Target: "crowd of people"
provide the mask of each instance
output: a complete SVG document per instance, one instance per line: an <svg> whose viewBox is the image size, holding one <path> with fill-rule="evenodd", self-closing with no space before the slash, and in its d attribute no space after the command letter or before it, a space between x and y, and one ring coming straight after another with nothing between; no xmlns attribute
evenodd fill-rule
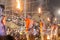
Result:
<svg viewBox="0 0 60 40"><path fill-rule="evenodd" d="M55 37L56 34L57 34L57 29L58 28L56 24L53 24L52 27L48 29L46 27L45 23L43 22L43 20L40 19L40 21L38 22L36 20L33 19L33 20L30 14L27 14L27 16L25 17L24 16L16 17L16 15L14 16L14 15L12 15L13 17L12 18L12 22L15 23L16 25L19 25L19 26L22 25L22 26L25 26L25 30L24 33L22 35L20 34L20 30L18 29L17 30L13 30L12 29L11 30L9 28L7 28L8 30L6 31L5 24L6 24L6 20L5 21L6 17L2 14L4 10L4 5L0 5L0 38L1 40L27 40L28 38L26 37L26 35L29 36L29 39L32 40L32 39L35 40L36 37L39 37L40 38L40 33L42 34L43 33L43 34L49 33L47 31L49 31L51 33L51 35L53 35ZM6 35L6 32L8 32L9 31L8 35ZM23 22L20 21L19 23L19 20L23 20ZM25 21L25 24L24 24ZM49 30L49 29L51 29ZM16 32L16 31L18 31ZM12 35L12 34L14 34ZM44 36L42 35L44 37ZM53 37L51 36L51 37ZM20 18L20 19L19 19ZM21 24L20 24L21 23ZM22 27L23 28L23 27ZM19 30L19 31L18 30ZM28 34L28 35L27 34ZM49 34L48 34L49 35ZM46 36L45 37L46 37Z"/></svg>

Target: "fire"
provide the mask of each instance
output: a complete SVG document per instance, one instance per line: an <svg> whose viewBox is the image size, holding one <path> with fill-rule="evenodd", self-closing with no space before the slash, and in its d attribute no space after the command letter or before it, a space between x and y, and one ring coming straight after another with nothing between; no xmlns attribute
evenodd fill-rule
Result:
<svg viewBox="0 0 60 40"><path fill-rule="evenodd" d="M22 12L24 8L24 1L20 0L16 0L16 10L18 10L18 12Z"/></svg>
<svg viewBox="0 0 60 40"><path fill-rule="evenodd" d="M20 0L16 0L17 4L17 8L20 9Z"/></svg>
<svg viewBox="0 0 60 40"><path fill-rule="evenodd" d="M50 18L47 18L48 21L50 21Z"/></svg>
<svg viewBox="0 0 60 40"><path fill-rule="evenodd" d="M47 35L47 39L50 39L50 37L51 36Z"/></svg>

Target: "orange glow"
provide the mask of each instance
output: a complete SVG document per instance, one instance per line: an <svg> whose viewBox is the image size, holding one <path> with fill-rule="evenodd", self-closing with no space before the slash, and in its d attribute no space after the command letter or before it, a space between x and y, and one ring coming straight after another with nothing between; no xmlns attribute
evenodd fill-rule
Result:
<svg viewBox="0 0 60 40"><path fill-rule="evenodd" d="M16 0L17 4L17 8L20 9L20 0Z"/></svg>
<svg viewBox="0 0 60 40"><path fill-rule="evenodd" d="M51 36L47 35L47 39L50 39L50 37Z"/></svg>
<svg viewBox="0 0 60 40"><path fill-rule="evenodd" d="M3 17L2 21L5 26L6 23L6 17Z"/></svg>
<svg viewBox="0 0 60 40"><path fill-rule="evenodd" d="M20 0L16 0L16 9L18 12L22 12L24 8L24 1Z"/></svg>
<svg viewBox="0 0 60 40"><path fill-rule="evenodd" d="M41 20L40 25L40 32L42 32L43 22Z"/></svg>

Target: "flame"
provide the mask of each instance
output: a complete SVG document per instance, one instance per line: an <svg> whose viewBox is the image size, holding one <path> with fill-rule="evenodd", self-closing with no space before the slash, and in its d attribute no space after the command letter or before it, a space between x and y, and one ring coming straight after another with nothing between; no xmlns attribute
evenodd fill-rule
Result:
<svg viewBox="0 0 60 40"><path fill-rule="evenodd" d="M17 4L17 8L20 9L20 0L16 0Z"/></svg>
<svg viewBox="0 0 60 40"><path fill-rule="evenodd" d="M50 37L51 36L47 35L47 39L50 39Z"/></svg>
<svg viewBox="0 0 60 40"><path fill-rule="evenodd" d="M50 18L47 18L48 21L50 21Z"/></svg>
<svg viewBox="0 0 60 40"><path fill-rule="evenodd" d="M41 8L40 9L39 7L38 12L41 13Z"/></svg>

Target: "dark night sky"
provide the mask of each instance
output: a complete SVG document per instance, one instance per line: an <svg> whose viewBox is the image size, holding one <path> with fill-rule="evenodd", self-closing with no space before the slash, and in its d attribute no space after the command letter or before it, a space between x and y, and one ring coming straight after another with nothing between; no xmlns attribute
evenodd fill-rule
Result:
<svg viewBox="0 0 60 40"><path fill-rule="evenodd" d="M60 6L60 0L49 0L49 5L53 7L57 7Z"/></svg>
<svg viewBox="0 0 60 40"><path fill-rule="evenodd" d="M60 20L60 15L59 15L55 12L55 8L58 9L56 8L60 8L60 0L49 0L49 1L48 5L51 11L54 12L54 15L58 18L56 19ZM51 10L51 9L52 9L53 10ZM59 22L60 22L60 21L59 20Z"/></svg>
<svg viewBox="0 0 60 40"><path fill-rule="evenodd" d="M51 10L52 8L56 7L60 7L60 0L47 0L48 1L48 5L47 3L49 9ZM31 6L30 10L31 9L32 9L33 7L34 10L38 7L40 3L39 0L27 0L30 2L37 1L39 2L31 3L30 7ZM44 7L45 7L45 6L44 5ZM33 10L31 10L31 11L32 11ZM45 1L46 1L46 0L45 0Z"/></svg>
<svg viewBox="0 0 60 40"><path fill-rule="evenodd" d="M54 8L58 8L56 7L60 8L60 0L48 0L48 5L47 3L48 7L48 10L53 11L56 9ZM51 9L52 9L53 10L51 10Z"/></svg>

